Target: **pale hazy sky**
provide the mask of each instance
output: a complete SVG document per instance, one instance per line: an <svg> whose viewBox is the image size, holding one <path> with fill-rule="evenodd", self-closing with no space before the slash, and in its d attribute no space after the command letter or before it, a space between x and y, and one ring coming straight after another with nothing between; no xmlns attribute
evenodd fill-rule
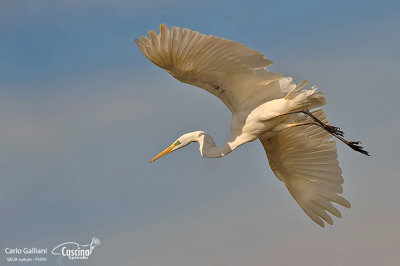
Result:
<svg viewBox="0 0 400 266"><path fill-rule="evenodd" d="M54 1L50 0L24 1L3 0L0 5L0 182L0 265L11 265L5 262L4 248L30 246L51 248L63 242L72 241L86 244L96 235L102 242L86 262L64 261L65 265L211 266L312 265L398 265L400 241L399 174L398 106L400 77L399 50L400 5L398 1L247 1L136 1ZM363 156L338 143L338 151L344 179L344 195L352 204L352 209L341 208L343 218L334 220L334 225L322 229L307 217L269 168L262 146L256 141L243 146L225 158L210 160L201 158L197 145L192 145L150 165L147 161L181 135L194 130L205 130L221 145L229 135L230 114L228 109L213 96L197 88L180 83L145 59L132 40L152 29L157 30L160 23L184 27L238 41L260 51L276 63L270 69L293 77L296 82L308 79L325 93L328 102L325 109L332 124L340 126L349 138L362 141L372 157ZM49 254L49 262L36 265L57 265L56 258Z"/></svg>

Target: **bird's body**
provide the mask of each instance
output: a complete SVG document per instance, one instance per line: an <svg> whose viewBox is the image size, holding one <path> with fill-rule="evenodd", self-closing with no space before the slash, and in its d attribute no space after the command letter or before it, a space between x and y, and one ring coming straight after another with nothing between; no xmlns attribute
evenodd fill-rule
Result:
<svg viewBox="0 0 400 266"><path fill-rule="evenodd" d="M231 133L226 143L217 147L212 137L202 131L191 132L180 137L164 151L153 158L151 162L171 152L194 142L199 142L201 155L206 158L218 158L226 155L241 145L259 139L266 152L270 166L274 173L286 186L291 194L310 218L319 225L324 226L323 220L332 225L332 219L325 211L341 218L340 212L331 204L331 201L350 208L350 203L341 196L343 180L337 158L336 146L332 136L336 137L354 149L368 155L356 142L351 142L342 138L343 132L338 128L328 125L325 113L320 108L312 112L308 110L324 105L326 101L322 94L313 87L305 89L309 82L303 81L296 85L291 78L284 77L279 73L270 72L266 69L272 62L259 53L241 44L214 36L209 36L186 29L174 27L169 30L167 26L160 24L160 35L149 30L150 39L145 36L140 40L135 40L142 53L151 61L180 81L202 88L218 97L232 112Z"/></svg>

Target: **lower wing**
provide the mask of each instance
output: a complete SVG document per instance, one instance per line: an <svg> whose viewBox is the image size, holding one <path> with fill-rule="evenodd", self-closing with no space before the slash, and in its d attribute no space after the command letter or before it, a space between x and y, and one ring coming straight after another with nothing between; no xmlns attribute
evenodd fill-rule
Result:
<svg viewBox="0 0 400 266"><path fill-rule="evenodd" d="M342 186L343 180L337 158L336 144L331 135L324 130L317 126L311 125L288 128L272 136L264 135L260 140L265 150L271 168L277 177L284 182L290 193L307 215L315 222L324 228L324 221L332 225L333 221L327 211L341 219L341 213L333 206L332 201L350 209L350 203L340 195L343 191ZM313 112L315 116L325 123L327 123L327 119L325 113L320 109ZM309 117L305 122L312 122Z"/></svg>

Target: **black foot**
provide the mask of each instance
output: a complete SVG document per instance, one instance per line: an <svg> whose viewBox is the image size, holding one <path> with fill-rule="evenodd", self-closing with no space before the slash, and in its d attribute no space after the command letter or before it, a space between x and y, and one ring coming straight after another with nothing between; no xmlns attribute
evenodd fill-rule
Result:
<svg viewBox="0 0 400 266"><path fill-rule="evenodd" d="M363 147L358 144L362 144L361 143L360 141L351 141L346 144L354 150L361 153L366 155L369 156L370 156L368 151L367 153L367 151L363 149Z"/></svg>
<svg viewBox="0 0 400 266"><path fill-rule="evenodd" d="M341 128L329 125L324 125L325 131L326 129L329 133L334 134L340 136L344 137L342 136L344 136L344 132L339 129Z"/></svg>

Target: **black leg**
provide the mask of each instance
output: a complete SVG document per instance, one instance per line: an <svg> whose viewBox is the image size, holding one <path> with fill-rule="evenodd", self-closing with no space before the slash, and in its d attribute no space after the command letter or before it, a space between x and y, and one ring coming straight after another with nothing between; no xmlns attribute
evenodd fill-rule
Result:
<svg viewBox="0 0 400 266"><path fill-rule="evenodd" d="M292 114L301 113L308 115L310 117L320 125L324 129L329 133L335 135L342 136L342 137L344 136L344 132L338 127L326 124L321 121L316 117L312 114L312 112L307 109L305 110L297 111L285 113L280 115L288 115Z"/></svg>
<svg viewBox="0 0 400 266"><path fill-rule="evenodd" d="M320 124L322 128L323 128L328 132L332 134L340 136L344 136L344 132L339 129L341 128L325 124L312 114L312 112L307 109L305 111L305 115L306 114L312 118L315 121Z"/></svg>
<svg viewBox="0 0 400 266"><path fill-rule="evenodd" d="M364 149L363 147L358 144L362 144L361 143L360 141L348 141L340 136L333 135L337 138L343 142L351 148L356 151L359 152L368 156L370 156L369 152L365 150Z"/></svg>
<svg viewBox="0 0 400 266"><path fill-rule="evenodd" d="M363 154L370 156L368 151L364 150L362 146L360 146L361 142L357 141L349 141L343 138L342 135L338 135L328 131L325 124L321 122L322 123L318 123L318 121L316 122L298 123L289 125L289 127L294 127L308 125L315 125L320 127L326 130L332 135L347 145L354 150Z"/></svg>

